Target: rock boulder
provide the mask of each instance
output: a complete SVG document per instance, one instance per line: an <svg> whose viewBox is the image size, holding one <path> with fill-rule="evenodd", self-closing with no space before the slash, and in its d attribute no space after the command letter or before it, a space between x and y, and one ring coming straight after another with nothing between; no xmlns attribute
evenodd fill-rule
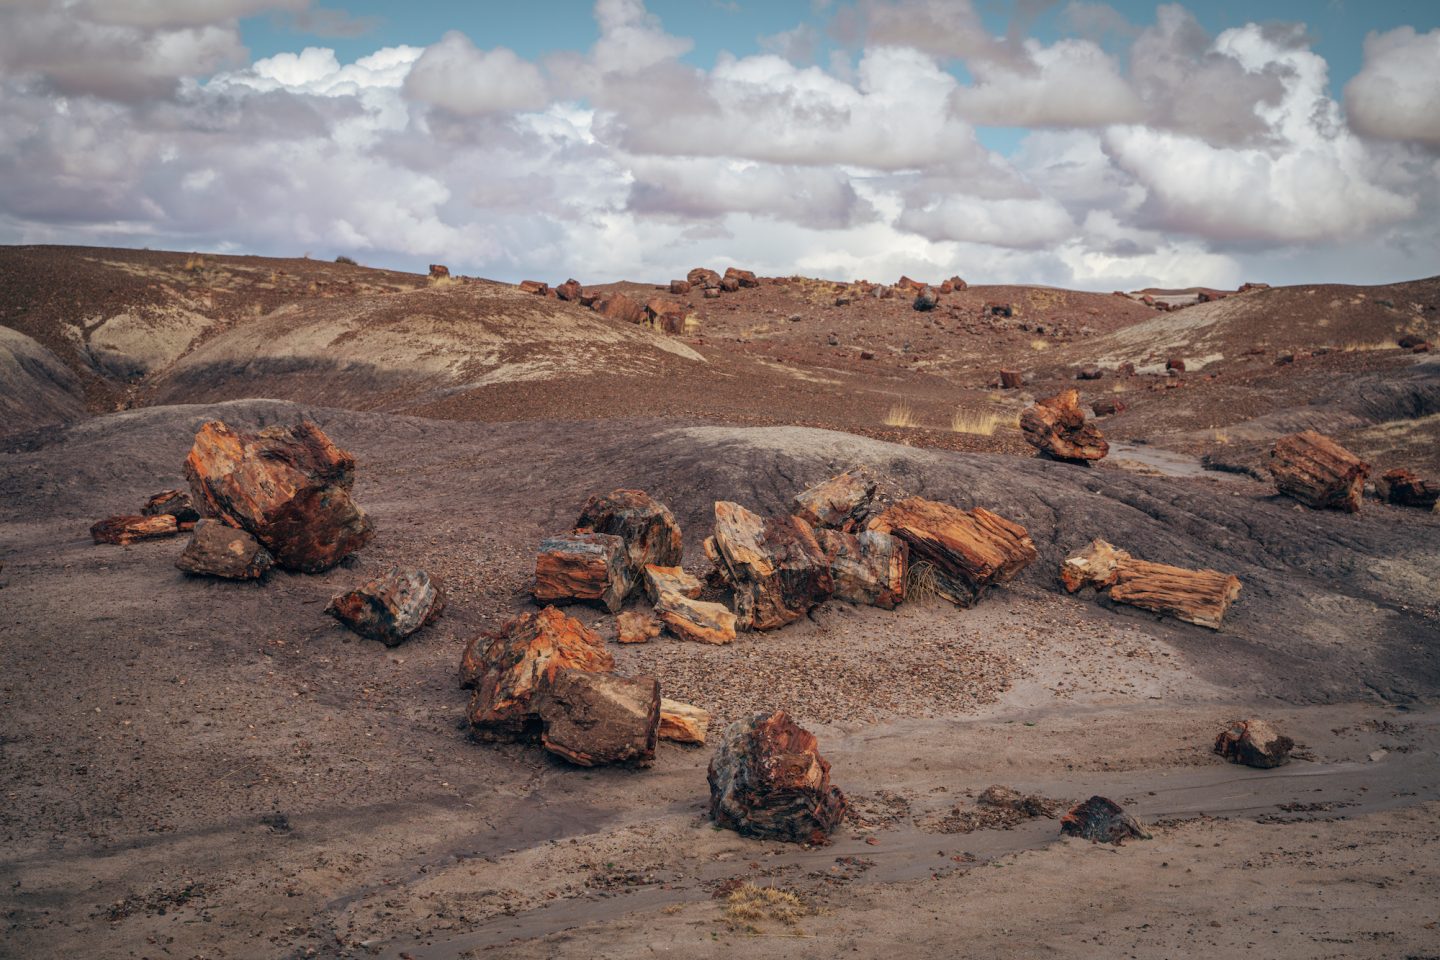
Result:
<svg viewBox="0 0 1440 960"><path fill-rule="evenodd" d="M398 645L442 613L445 603L443 592L423 570L394 566L383 575L363 584L354 590L333 596L325 611L362 636L379 641L390 647Z"/></svg>
<svg viewBox="0 0 1440 960"><path fill-rule="evenodd" d="M716 824L750 836L793 842L824 844L843 818L847 805L843 793L830 783L830 765L819 753L816 739L782 711L760 714L729 724L709 765L708 778L711 794L711 816Z"/></svg>

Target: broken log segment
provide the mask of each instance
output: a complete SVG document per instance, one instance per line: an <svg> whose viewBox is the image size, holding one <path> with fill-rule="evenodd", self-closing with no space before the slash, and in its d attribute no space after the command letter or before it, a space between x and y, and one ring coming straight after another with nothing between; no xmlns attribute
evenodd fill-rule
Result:
<svg viewBox="0 0 1440 960"><path fill-rule="evenodd" d="M191 539L176 561L176 567L187 573L239 580L258 579L273 565L273 556L248 533L214 519L202 518L195 525Z"/></svg>
<svg viewBox="0 0 1440 960"><path fill-rule="evenodd" d="M817 538L831 562L834 597L850 603L892 609L904 600L908 551L904 542L886 533L876 530L865 530L855 535L836 530L822 529L817 532Z"/></svg>
<svg viewBox="0 0 1440 960"><path fill-rule="evenodd" d="M398 645L439 616L446 605L443 592L424 570L392 566L385 574L370 580L354 590L334 596L324 611L362 636L379 641L390 647Z"/></svg>
<svg viewBox="0 0 1440 960"><path fill-rule="evenodd" d="M693 599L677 592L664 591L655 600L655 610L660 619L673 634L681 639L720 645L732 643L737 637L737 616L723 604Z"/></svg>
<svg viewBox="0 0 1440 960"><path fill-rule="evenodd" d="M1272 449L1268 466L1278 491L1314 509L1335 509L1351 513L1359 511L1364 482L1370 471L1370 465L1328 438L1314 431L1308 430L1279 438Z"/></svg>
<svg viewBox="0 0 1440 960"><path fill-rule="evenodd" d="M175 536L179 530L176 518L168 513L149 516L129 515L114 516L98 521L89 530L95 544L103 543L125 545L140 541Z"/></svg>
<svg viewBox="0 0 1440 960"><path fill-rule="evenodd" d="M658 734L660 739L679 743L703 745L706 741L710 716L709 712L699 707L686 703L662 698L660 702L660 720Z"/></svg>
<svg viewBox="0 0 1440 960"><path fill-rule="evenodd" d="M1291 738L1280 734L1264 720L1252 718L1236 722L1217 736L1214 746L1214 752L1232 762L1262 769L1274 768L1288 762L1290 753L1295 744Z"/></svg>
<svg viewBox="0 0 1440 960"><path fill-rule="evenodd" d="M999 374L1000 381L1002 389L1018 389L1024 386L1024 380L1022 372L1017 370L1000 369Z"/></svg>
<svg viewBox="0 0 1440 960"><path fill-rule="evenodd" d="M1021 414L1021 428L1025 440L1046 455L1059 460L1073 462L1089 462L1101 459L1108 454L1108 443L1095 425L1087 421L1079 403L1077 390L1069 389L1054 396L1038 400Z"/></svg>
<svg viewBox="0 0 1440 960"><path fill-rule="evenodd" d="M1061 833L1091 840L1096 843L1105 842L1119 845L1129 838L1152 839L1150 835L1139 822L1118 804L1107 798L1097 795L1077 805L1061 818Z"/></svg>
<svg viewBox="0 0 1440 960"><path fill-rule="evenodd" d="M645 593L652 603L658 603L660 596L667 592L673 592L691 599L698 599L703 589L701 581L678 566L667 567L650 564L644 568Z"/></svg>
<svg viewBox="0 0 1440 960"><path fill-rule="evenodd" d="M680 526L667 506L640 490L618 489L607 494L595 495L588 499L575 523L575 529L619 536L624 540L627 558L634 581L638 583L647 563L667 568L680 565L683 554L683 541Z"/></svg>
<svg viewBox="0 0 1440 960"><path fill-rule="evenodd" d="M1037 551L1025 528L980 507L967 512L943 503L912 497L896 503L871 522L869 529L890 534L906 543L910 567L924 561L933 568L938 593L955 604L970 607L993 585L1007 582L1037 558Z"/></svg>
<svg viewBox="0 0 1440 960"><path fill-rule="evenodd" d="M141 510L141 515L150 516L167 514L175 517L179 531L190 531L200 519L200 515L193 505L190 494L184 490L172 489L151 496Z"/></svg>
<svg viewBox="0 0 1440 960"><path fill-rule="evenodd" d="M758 630L773 629L797 620L830 596L833 586L829 562L807 522L794 516L764 519L732 501L717 501L715 505L715 535L706 542L706 553L715 561L722 580L734 590L735 613L741 627Z"/></svg>
<svg viewBox="0 0 1440 960"><path fill-rule="evenodd" d="M646 614L633 610L628 610L618 613L616 619L617 642L621 644L638 644L647 642L660 634L662 627L661 622Z"/></svg>
<svg viewBox="0 0 1440 960"><path fill-rule="evenodd" d="M877 492L878 482L865 471L856 469L844 472L809 488L794 497L794 513L813 527L829 527L840 529L854 523L864 523L866 512Z"/></svg>
<svg viewBox="0 0 1440 960"><path fill-rule="evenodd" d="M1237 599L1241 590L1241 582L1235 576L1208 569L1196 570L1139 560L1098 537L1084 549L1066 558L1061 567L1061 579L1068 592L1074 593L1086 585L1107 593L1111 600L1166 615L1214 630L1219 630L1228 607Z"/></svg>
<svg viewBox="0 0 1440 960"><path fill-rule="evenodd" d="M576 765L589 767L614 764L647 767L654 759L660 719L660 689L658 681L650 677L632 678L574 668L558 671L537 700L536 706L542 726L539 743L548 751Z"/></svg>
<svg viewBox="0 0 1440 960"><path fill-rule="evenodd" d="M578 532L546 539L541 544L536 563L534 598L541 603L563 600L596 601L611 613L619 611L633 586L624 541L618 536L602 533Z"/></svg>
<svg viewBox="0 0 1440 960"><path fill-rule="evenodd" d="M1435 509L1440 498L1440 481L1426 480L1405 469L1397 468L1384 473L1376 482L1377 492L1381 498L1395 505L1431 510Z"/></svg>
<svg viewBox="0 0 1440 960"><path fill-rule="evenodd" d="M708 768L711 796L711 816L716 824L746 835L799 843L823 844L842 820L847 806L844 794L830 783L830 765L819 753L816 738L793 721L782 709L769 714L759 713L728 725Z"/></svg>

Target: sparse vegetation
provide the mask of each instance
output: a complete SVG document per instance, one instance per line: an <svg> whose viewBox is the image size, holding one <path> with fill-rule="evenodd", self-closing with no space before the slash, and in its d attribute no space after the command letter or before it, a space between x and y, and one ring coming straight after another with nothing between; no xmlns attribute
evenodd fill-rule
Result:
<svg viewBox="0 0 1440 960"><path fill-rule="evenodd" d="M1213 428L1212 435L1212 440L1219 444L1228 444L1230 441L1229 433L1224 428Z"/></svg>
<svg viewBox="0 0 1440 960"><path fill-rule="evenodd" d="M955 432L987 436L993 435L998 427L1013 424L1014 418L991 412L970 410L961 407L952 414L950 429Z"/></svg>
<svg viewBox="0 0 1440 960"><path fill-rule="evenodd" d="M184 266L185 271L191 273L199 273L204 271L206 264L203 256L196 254L192 254L188 256Z"/></svg>
<svg viewBox="0 0 1440 960"><path fill-rule="evenodd" d="M338 255L335 259L335 263L352 266L358 266L357 260L345 255Z"/></svg>
<svg viewBox="0 0 1440 960"><path fill-rule="evenodd" d="M905 602L923 606L933 603L939 596L938 586L933 565L929 561L921 560L910 565L906 572L905 585Z"/></svg>
<svg viewBox="0 0 1440 960"><path fill-rule="evenodd" d="M886 426L908 428L915 428L920 426L920 421L914 410L903 400L891 406L883 421Z"/></svg>
<svg viewBox="0 0 1440 960"><path fill-rule="evenodd" d="M1394 340L1381 340L1383 341L1363 342L1354 341L1346 343L1339 349L1343 352L1365 352L1398 348Z"/></svg>
<svg viewBox="0 0 1440 960"><path fill-rule="evenodd" d="M726 899L724 918L732 928L742 929L752 933L764 933L764 922L776 922L788 927L796 927L800 919L811 913L804 902L794 893L774 887L763 887L747 882L730 893Z"/></svg>
<svg viewBox="0 0 1440 960"><path fill-rule="evenodd" d="M1042 338L1031 339L1029 343L1030 348L1035 351L1042 351L1048 349L1050 342Z"/></svg>

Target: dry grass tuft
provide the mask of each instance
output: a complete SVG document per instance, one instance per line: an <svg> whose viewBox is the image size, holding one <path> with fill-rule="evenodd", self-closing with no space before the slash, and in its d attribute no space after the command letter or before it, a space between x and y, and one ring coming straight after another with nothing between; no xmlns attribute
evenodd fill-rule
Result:
<svg viewBox="0 0 1440 960"><path fill-rule="evenodd" d="M199 273L204 271L206 265L203 256L197 254L193 254L188 256L184 266L184 271L192 273Z"/></svg>
<svg viewBox="0 0 1440 960"><path fill-rule="evenodd" d="M687 315L684 320L683 325L683 334L687 336L695 335L699 333L703 325L701 320L697 317L693 315Z"/></svg>
<svg viewBox="0 0 1440 960"><path fill-rule="evenodd" d="M794 893L774 887L762 887L747 882L730 893L726 899L724 918L734 928L741 928L753 933L763 933L762 923L777 922L789 927L795 927L801 919L811 913L805 903Z"/></svg>
<svg viewBox="0 0 1440 960"><path fill-rule="evenodd" d="M1047 340L1038 338L1036 339L1032 339L1029 343L1030 348L1035 351L1043 351L1049 348L1050 344Z"/></svg>
<svg viewBox="0 0 1440 960"><path fill-rule="evenodd" d="M1339 348L1343 352L1365 352L1390 349L1394 348L1398 349L1398 345L1392 340L1369 342L1347 342Z"/></svg>
<svg viewBox="0 0 1440 960"><path fill-rule="evenodd" d="M1213 441L1220 444L1227 444L1231 441L1227 430L1220 428L1213 428L1212 435Z"/></svg>
<svg viewBox="0 0 1440 960"><path fill-rule="evenodd" d="M936 601L940 597L934 566L928 561L921 560L911 564L907 570L905 580L905 602L919 606L926 606Z"/></svg>
<svg viewBox="0 0 1440 960"><path fill-rule="evenodd" d="M1012 425L1016 419L992 412L976 411L959 408L952 415L950 429L954 432L987 436L993 435L998 427Z"/></svg>
<svg viewBox="0 0 1440 960"><path fill-rule="evenodd" d="M429 276L429 285L432 287L447 287L455 284L458 282L453 276Z"/></svg>
<svg viewBox="0 0 1440 960"><path fill-rule="evenodd" d="M885 425L893 427L913 428L921 426L920 421L914 410L906 402L902 401L891 406L883 421Z"/></svg>

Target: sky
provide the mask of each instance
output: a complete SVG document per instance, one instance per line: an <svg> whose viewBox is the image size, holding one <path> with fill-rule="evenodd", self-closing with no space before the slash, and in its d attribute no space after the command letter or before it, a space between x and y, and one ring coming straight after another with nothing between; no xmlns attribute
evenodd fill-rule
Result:
<svg viewBox="0 0 1440 960"><path fill-rule="evenodd" d="M422 272L430 262L496 280L667 281L699 265L842 279L961 276L973 283L1035 283L1096 290L1267 282L1378 283L1440 274L1440 3L1339 0L1228 0L1158 4L1130 0L626 0L446 3L351 0L0 0L0 242L82 244L334 259Z"/></svg>

